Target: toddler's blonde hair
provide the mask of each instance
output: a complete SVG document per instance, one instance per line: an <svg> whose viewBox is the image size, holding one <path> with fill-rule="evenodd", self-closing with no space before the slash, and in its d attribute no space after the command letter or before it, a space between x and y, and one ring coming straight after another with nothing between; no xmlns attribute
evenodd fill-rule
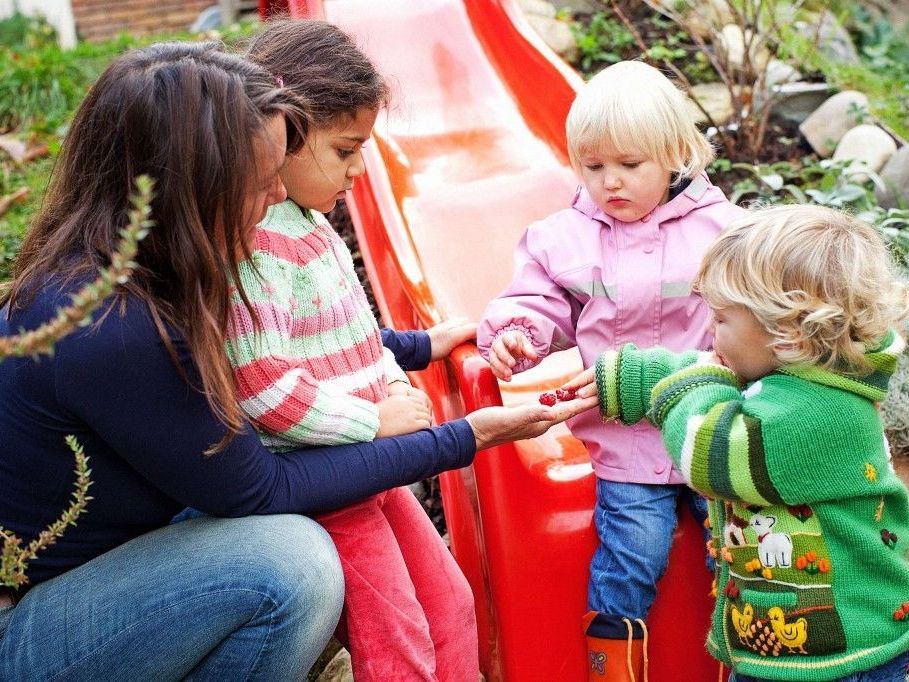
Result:
<svg viewBox="0 0 909 682"><path fill-rule="evenodd" d="M610 66L593 77L578 93L570 109L566 122L569 159L576 173L580 173L580 157L586 153L597 152L604 142L623 153L632 152L641 153L682 178L693 178L703 171L714 157L714 149L696 126L686 96L658 70L642 62L624 61Z"/></svg>
<svg viewBox="0 0 909 682"><path fill-rule="evenodd" d="M745 306L774 338L771 348L782 365L817 364L851 374L866 374L872 369L863 354L876 346L890 329L909 312L906 288L896 278L890 253L880 234L872 226L843 212L812 205L786 205L754 211L733 223L706 252L694 285L711 307L720 309L735 304Z"/></svg>

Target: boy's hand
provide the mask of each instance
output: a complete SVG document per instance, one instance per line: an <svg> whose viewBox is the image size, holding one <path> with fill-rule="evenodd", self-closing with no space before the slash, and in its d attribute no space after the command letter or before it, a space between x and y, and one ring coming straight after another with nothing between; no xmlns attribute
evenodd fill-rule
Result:
<svg viewBox="0 0 909 682"><path fill-rule="evenodd" d="M432 408L428 397L423 391L409 386L405 394L393 394L377 403L379 422L379 429L375 437L384 437L407 434L432 426Z"/></svg>
<svg viewBox="0 0 909 682"><path fill-rule="evenodd" d="M510 381L513 374L512 369L518 361L525 358L532 361L538 360L538 355L525 335L519 331L509 331L500 335L490 347L488 361L494 375L499 379L505 381Z"/></svg>
<svg viewBox="0 0 909 682"><path fill-rule="evenodd" d="M447 357L456 346L476 337L477 324L463 317L457 317L445 321L428 329L426 333L430 336L431 350L431 360L437 360Z"/></svg>
<svg viewBox="0 0 909 682"><path fill-rule="evenodd" d="M598 396L594 368L589 368L579 374L560 388L568 390L575 389L577 399L584 399Z"/></svg>

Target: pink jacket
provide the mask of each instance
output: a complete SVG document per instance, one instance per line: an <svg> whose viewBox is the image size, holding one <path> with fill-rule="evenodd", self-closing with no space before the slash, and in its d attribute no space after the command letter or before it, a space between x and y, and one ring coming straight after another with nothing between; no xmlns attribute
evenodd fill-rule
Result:
<svg viewBox="0 0 909 682"><path fill-rule="evenodd" d="M700 296L691 292L691 283L698 270L702 255L721 230L745 211L729 202L704 174L694 179L684 191L636 223L620 223L607 216L581 187L570 207L529 226L515 251L513 281L503 293L486 307L476 343L485 358L496 336L510 329L524 332L541 358L551 352L577 346L585 367L591 366L601 352L632 342L642 348L660 345L675 351L710 348L710 310ZM586 444L597 477L613 481L660 484L684 482L681 475L674 469L662 443L659 431L646 422L627 427L615 422L604 423L595 409L568 421L572 433ZM528 370L533 364L523 360L515 371Z"/></svg>

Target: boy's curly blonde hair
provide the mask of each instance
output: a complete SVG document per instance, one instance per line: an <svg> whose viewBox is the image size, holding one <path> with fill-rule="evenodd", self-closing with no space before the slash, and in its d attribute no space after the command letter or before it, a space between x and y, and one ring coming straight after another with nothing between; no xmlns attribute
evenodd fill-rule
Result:
<svg viewBox="0 0 909 682"><path fill-rule="evenodd" d="M909 312L907 290L896 278L890 254L881 236L871 225L840 211L812 205L788 205L754 211L731 225L706 252L694 285L711 307L720 309L737 303L746 307L775 339L770 347L783 365L820 365L851 374L867 374L872 368L863 355Z"/></svg>

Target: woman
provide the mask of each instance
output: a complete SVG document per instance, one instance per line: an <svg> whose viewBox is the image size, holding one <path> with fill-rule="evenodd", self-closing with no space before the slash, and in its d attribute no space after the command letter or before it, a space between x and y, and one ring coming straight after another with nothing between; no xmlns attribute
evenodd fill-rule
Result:
<svg viewBox="0 0 909 682"><path fill-rule="evenodd" d="M268 206L286 198L278 174L287 150L297 147L304 124L285 115L301 107L269 74L211 44L161 44L127 54L112 64L93 87L75 117L43 208L21 250L0 334L38 327L109 259L125 221L132 177L146 172L157 181L152 210L156 225L141 245L137 272L97 323L62 340L49 360L7 360L0 368L0 524L22 538L32 538L67 506L73 481L72 460L63 438L73 433L91 457L93 499L85 516L29 566L30 589L25 595L0 592L0 678L288 679L300 676L315 660L337 623L344 591L337 556L325 532L303 515L337 508L372 494L471 463L476 451L513 439L530 437L592 405L578 401L557 407L489 408L442 426L391 439L275 455L268 451L241 416L223 347L230 288L239 260L249 255L248 237ZM217 518L198 518L168 526L171 516L188 505Z"/></svg>

